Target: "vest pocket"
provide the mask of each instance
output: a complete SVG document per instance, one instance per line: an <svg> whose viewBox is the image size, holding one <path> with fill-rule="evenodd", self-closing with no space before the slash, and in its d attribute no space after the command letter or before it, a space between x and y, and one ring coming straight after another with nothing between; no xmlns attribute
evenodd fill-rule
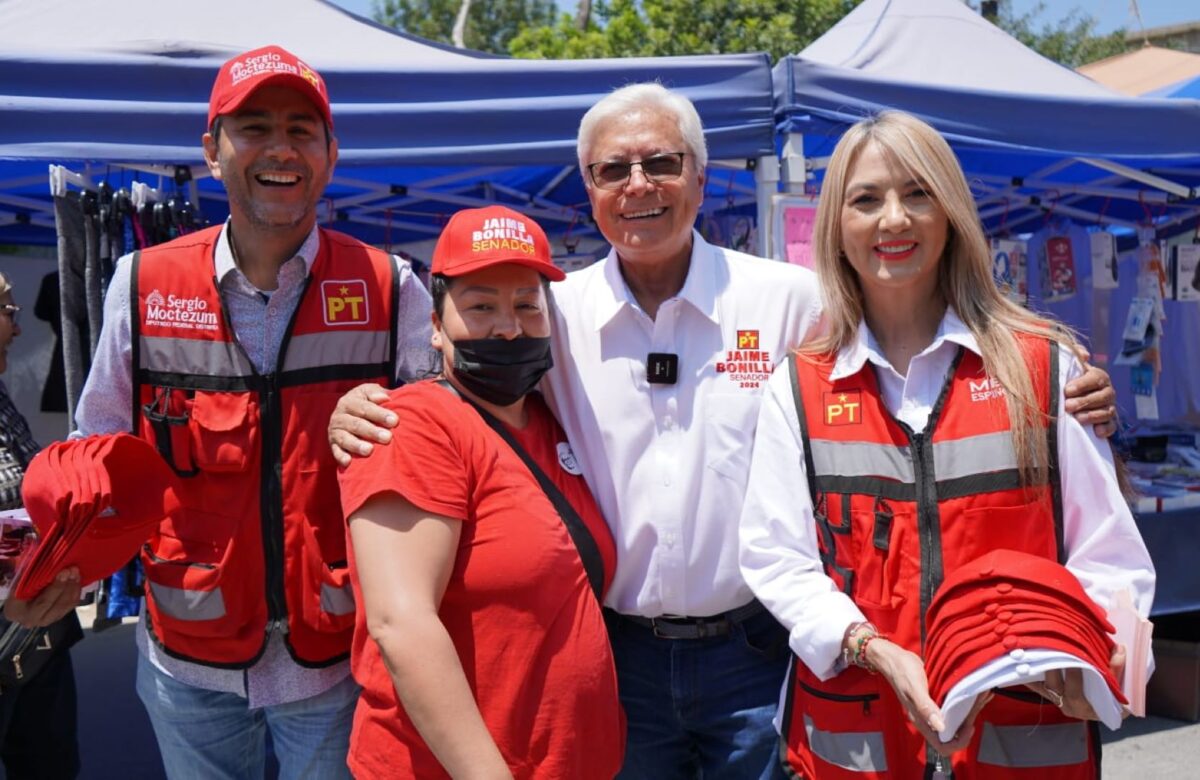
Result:
<svg viewBox="0 0 1200 780"><path fill-rule="evenodd" d="M791 728L791 748L810 766L815 777L834 780L876 778L885 777L888 768L878 681L859 669L850 668L828 681L818 681L804 670L796 669L802 678L793 683L795 700Z"/></svg>
<svg viewBox="0 0 1200 780"><path fill-rule="evenodd" d="M192 458L192 449L189 431L193 404L192 391L183 389L157 386L151 401L142 406L143 419L141 423L144 437L153 442L164 461L181 477L194 477L198 472Z"/></svg>
<svg viewBox="0 0 1200 780"><path fill-rule="evenodd" d="M245 470L256 447L259 433L258 409L251 405L249 393L235 392L196 391L192 406L190 425L192 457L199 469L206 472L240 472Z"/></svg>
<svg viewBox="0 0 1200 780"><path fill-rule="evenodd" d="M318 541L316 531L306 518L301 521L304 538L304 550L301 559L301 576L306 586L301 592L301 609L304 622L318 632L342 632L354 626L356 606L346 559L327 560Z"/></svg>
<svg viewBox="0 0 1200 780"><path fill-rule="evenodd" d="M852 548L854 552L854 588L852 594L854 601L861 606L891 608L898 606L907 599L901 590L905 576L918 577L919 563L913 563L910 538L915 527L915 516L909 511L894 511L887 502L877 499L871 509L855 509L851 510Z"/></svg>
<svg viewBox="0 0 1200 780"><path fill-rule="evenodd" d="M999 689L996 696L981 712L976 723L976 734L967 751L955 757L973 756L975 760L955 766L955 776L973 780L1013 780L1020 778L1055 780L1095 780L1098 774L1093 757L1093 733L1088 723L1067 717L1049 703L1023 689L1010 690Z"/></svg>
<svg viewBox="0 0 1200 780"><path fill-rule="evenodd" d="M997 548L1020 550L1052 560L1057 560L1057 556L1053 516L1042 503L1034 502L1014 505L976 508L964 510L955 529L947 528L947 536L961 535L963 542L958 560L969 561Z"/></svg>
<svg viewBox="0 0 1200 780"><path fill-rule="evenodd" d="M231 546L228 540L207 542L186 540L160 532L143 546L142 557L146 578L146 587L157 632L170 646L170 635L174 633L203 638L214 637L226 638L243 627L247 616L239 614L237 605L246 604L250 596L241 592L247 584L239 585L238 578L225 578ZM160 627L166 621L170 630L162 631ZM224 523L224 519L213 518L214 523Z"/></svg>

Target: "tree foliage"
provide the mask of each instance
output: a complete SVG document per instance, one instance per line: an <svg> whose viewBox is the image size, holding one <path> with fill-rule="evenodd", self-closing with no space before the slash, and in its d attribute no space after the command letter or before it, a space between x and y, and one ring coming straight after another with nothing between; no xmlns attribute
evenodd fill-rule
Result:
<svg viewBox="0 0 1200 780"><path fill-rule="evenodd" d="M862 0L599 0L594 4L591 23L581 31L573 18L563 13L553 24L528 27L510 41L509 50L513 56L533 58L578 58L652 56L767 51L776 59L806 47Z"/></svg>
<svg viewBox="0 0 1200 780"><path fill-rule="evenodd" d="M471 3L464 39L468 48L520 57L560 59L676 55L765 51L775 59L800 51L857 6L861 0L593 0L586 25L580 25L583 9L575 15L557 11L554 0L475 0ZM1046 9L1044 2L1024 14L1013 13L1011 0L1001 0L997 24L1013 37L1047 57L1070 68L1127 50L1123 31L1096 35L1097 19L1077 9L1055 22L1041 21ZM381 23L429 39L448 43L461 0L375 0L373 17ZM975 8L979 0L965 0Z"/></svg>
<svg viewBox="0 0 1200 780"><path fill-rule="evenodd" d="M476 0L470 7L464 37L466 48L498 54L507 54L510 40L525 27L550 25L556 23L556 9L553 0ZM374 0L372 16L377 22L430 40L451 44L451 33L461 4L460 0Z"/></svg>
<svg viewBox="0 0 1200 780"><path fill-rule="evenodd" d="M1037 22L1047 9L1045 3L1041 2L1026 14L1014 14L1010 2L1001 2L999 18L995 21L999 27L1025 45L1049 59L1071 68L1121 53L1127 50L1124 30L1118 30L1106 35L1096 35L1097 20L1076 8L1055 23Z"/></svg>

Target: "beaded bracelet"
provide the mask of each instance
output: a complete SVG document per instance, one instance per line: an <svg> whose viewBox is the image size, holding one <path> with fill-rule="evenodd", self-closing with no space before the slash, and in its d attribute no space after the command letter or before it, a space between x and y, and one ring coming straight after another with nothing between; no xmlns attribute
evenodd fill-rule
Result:
<svg viewBox="0 0 1200 780"><path fill-rule="evenodd" d="M846 648L844 654L845 664L862 667L873 674L876 670L866 662L865 653L866 647L871 640L880 636L878 629L871 623L865 621L851 625L847 631L847 638L854 638L852 646Z"/></svg>
<svg viewBox="0 0 1200 780"><path fill-rule="evenodd" d="M854 664L873 674L877 673L877 669L869 663L866 656L866 652L870 642L875 639L883 638L877 631L873 631L858 638L854 658Z"/></svg>

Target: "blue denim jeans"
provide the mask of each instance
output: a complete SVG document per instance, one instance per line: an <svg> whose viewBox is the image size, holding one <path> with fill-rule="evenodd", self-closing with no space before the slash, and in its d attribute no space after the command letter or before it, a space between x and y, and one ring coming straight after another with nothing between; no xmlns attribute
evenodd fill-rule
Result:
<svg viewBox="0 0 1200 780"><path fill-rule="evenodd" d="M136 687L153 726L168 777L172 780L262 780L266 767L266 736L269 729L282 780L298 778L351 778L346 761L353 715L360 689L351 677L319 695L287 704L251 709L246 699L236 694L212 691L178 682L161 671L139 654Z"/></svg>
<svg viewBox="0 0 1200 780"><path fill-rule="evenodd" d="M778 759L778 738L773 722L788 662L787 632L765 611L734 626L730 636L701 639L665 639L656 637L651 630L611 614L606 615L618 674L619 694L629 723L625 761L619 777L623 780L666 780L702 777L706 780L765 780L784 777Z"/></svg>

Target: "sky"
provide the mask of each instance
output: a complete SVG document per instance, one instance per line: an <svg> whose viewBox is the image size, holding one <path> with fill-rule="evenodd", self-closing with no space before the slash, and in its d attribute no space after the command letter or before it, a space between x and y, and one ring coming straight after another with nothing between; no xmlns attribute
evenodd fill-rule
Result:
<svg viewBox="0 0 1200 780"><path fill-rule="evenodd" d="M1137 20L1131 9L1133 3L1129 0L1041 0L1046 10L1036 19L1044 23L1053 23L1069 14L1073 9L1079 9L1098 19L1098 33L1106 33L1122 27L1128 30L1138 30ZM1156 27L1200 20L1200 5L1190 0L1138 0L1142 21L1147 29ZM362 16L371 17L372 0L331 0L337 5ZM1014 11L1019 14L1027 13L1038 6L1040 0L1011 0ZM555 0L563 10L573 11L576 5L575 0ZM488 0L473 0L485 4Z"/></svg>

